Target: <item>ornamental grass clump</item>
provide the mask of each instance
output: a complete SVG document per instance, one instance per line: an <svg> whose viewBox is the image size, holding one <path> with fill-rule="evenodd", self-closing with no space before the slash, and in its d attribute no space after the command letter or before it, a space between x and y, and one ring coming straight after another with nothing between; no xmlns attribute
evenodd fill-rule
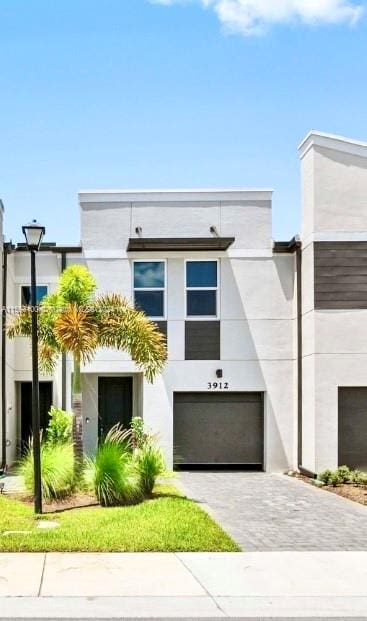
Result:
<svg viewBox="0 0 367 621"><path fill-rule="evenodd" d="M87 460L86 477L93 489L99 503L104 507L135 504L143 499L143 494L138 470L132 456L131 435L129 430L123 430L119 425L115 425L101 442L97 450L96 456Z"/></svg>
<svg viewBox="0 0 367 621"><path fill-rule="evenodd" d="M143 446L135 451L134 457L139 474L141 487L144 494L148 496L151 495L158 477L163 475L166 471L165 459L161 450L153 444L152 440L148 439Z"/></svg>
<svg viewBox="0 0 367 621"><path fill-rule="evenodd" d="M74 471L74 460L73 447L71 443L66 443L52 444L44 441L41 445L41 474L42 496L45 501L63 498L71 494L75 490ZM34 489L34 474L33 451L32 441L30 443L27 452L21 461L18 467L18 474L23 476L25 486L28 492L33 495Z"/></svg>

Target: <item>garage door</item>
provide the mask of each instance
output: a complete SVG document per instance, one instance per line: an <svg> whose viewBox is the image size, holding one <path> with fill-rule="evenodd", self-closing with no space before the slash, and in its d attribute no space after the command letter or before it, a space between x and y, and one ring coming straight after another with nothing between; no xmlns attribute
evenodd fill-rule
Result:
<svg viewBox="0 0 367 621"><path fill-rule="evenodd" d="M339 415L338 414L339 422L338 435L339 453L338 457L339 465L345 465L367 471L367 387L349 387L347 388L339 388L339 401L338 405Z"/></svg>
<svg viewBox="0 0 367 621"><path fill-rule="evenodd" d="M262 468L263 462L263 402L262 393L192 393L174 393L174 452L176 465L247 465Z"/></svg>

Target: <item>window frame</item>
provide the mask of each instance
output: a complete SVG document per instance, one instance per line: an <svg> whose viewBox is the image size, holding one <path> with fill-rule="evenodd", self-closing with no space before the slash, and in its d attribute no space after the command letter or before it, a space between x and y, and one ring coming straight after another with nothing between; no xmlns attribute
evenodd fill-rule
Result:
<svg viewBox="0 0 367 621"><path fill-rule="evenodd" d="M215 321L220 319L220 285L221 281L220 276L220 260L217 258L209 258L186 258L184 262L185 276L185 320L192 321ZM196 262L215 262L217 265L217 283L216 287L189 287L187 284L187 263L193 263ZM188 315L188 299L187 292L190 291L216 291L216 315Z"/></svg>
<svg viewBox="0 0 367 621"><path fill-rule="evenodd" d="M28 306L32 304L26 305L25 306L22 302L22 291L23 287L27 287L27 288L31 289L31 284L29 283L23 283L19 285L19 307L22 308ZM36 289L39 287L46 287L46 294L44 295L48 295L50 291L50 287L48 283L37 282Z"/></svg>
<svg viewBox="0 0 367 621"><path fill-rule="evenodd" d="M146 315L150 320L155 321L162 321L167 320L167 259L160 259L156 258L152 259L148 258L142 259L132 259L132 297L134 308L138 309L135 305L135 291L143 291L147 292L152 291L163 291L163 315L159 316L150 316ZM134 283L135 277L135 268L134 270L135 263L164 263L164 287L142 287L136 288Z"/></svg>

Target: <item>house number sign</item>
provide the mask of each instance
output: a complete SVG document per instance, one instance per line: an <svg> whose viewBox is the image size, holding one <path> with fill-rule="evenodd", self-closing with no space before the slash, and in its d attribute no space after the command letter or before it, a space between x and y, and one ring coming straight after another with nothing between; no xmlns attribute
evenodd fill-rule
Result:
<svg viewBox="0 0 367 621"><path fill-rule="evenodd" d="M229 383L227 382L221 382L223 381L218 382L214 381L216 382L208 382L207 387L208 390L228 390L229 388Z"/></svg>

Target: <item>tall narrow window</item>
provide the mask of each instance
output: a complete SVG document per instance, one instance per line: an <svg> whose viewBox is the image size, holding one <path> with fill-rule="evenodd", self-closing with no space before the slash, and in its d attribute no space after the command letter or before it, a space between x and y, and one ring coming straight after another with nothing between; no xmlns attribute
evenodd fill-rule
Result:
<svg viewBox="0 0 367 621"><path fill-rule="evenodd" d="M27 306L31 304L31 286L21 286L21 306ZM48 293L48 287L45 285L36 286L36 300L37 306Z"/></svg>
<svg viewBox="0 0 367 621"><path fill-rule="evenodd" d="M217 299L218 283L218 265L217 261L187 261L186 266L186 307L187 317L217 317L218 313L218 303Z"/></svg>
<svg viewBox="0 0 367 621"><path fill-rule="evenodd" d="M135 307L145 312L148 317L160 319L165 317L165 261L134 261L134 301Z"/></svg>

